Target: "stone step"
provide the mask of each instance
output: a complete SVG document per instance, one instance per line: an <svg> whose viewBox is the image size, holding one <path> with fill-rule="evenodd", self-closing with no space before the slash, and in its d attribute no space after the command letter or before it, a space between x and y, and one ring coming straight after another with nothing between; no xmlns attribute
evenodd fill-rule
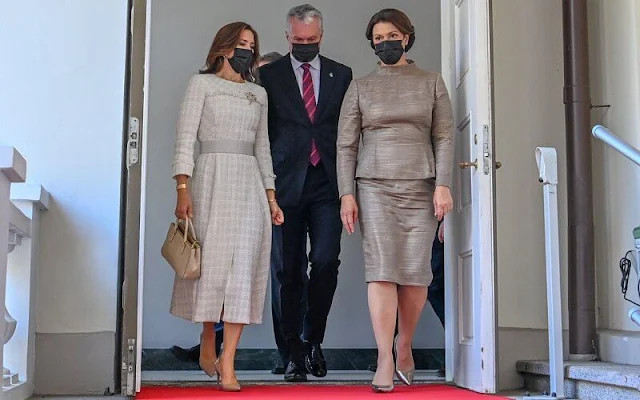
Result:
<svg viewBox="0 0 640 400"><path fill-rule="evenodd" d="M636 366L598 362L565 362L564 369L565 382L564 380L565 397L583 400L602 400L606 399L625 400L640 400L640 366ZM549 391L549 361L519 361L516 365L517 371L524 376L525 389L530 391L543 392Z"/></svg>

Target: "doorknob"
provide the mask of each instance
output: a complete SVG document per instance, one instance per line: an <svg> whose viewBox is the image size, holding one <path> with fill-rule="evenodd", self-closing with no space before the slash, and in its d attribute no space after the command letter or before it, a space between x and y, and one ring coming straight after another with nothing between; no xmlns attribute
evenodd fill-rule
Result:
<svg viewBox="0 0 640 400"><path fill-rule="evenodd" d="M477 159L473 161L475 162L461 162L459 163L459 167L462 169L473 167L476 169L478 168L478 163Z"/></svg>
<svg viewBox="0 0 640 400"><path fill-rule="evenodd" d="M502 164L501 162L497 161L495 164L495 168L497 169L501 168Z"/></svg>

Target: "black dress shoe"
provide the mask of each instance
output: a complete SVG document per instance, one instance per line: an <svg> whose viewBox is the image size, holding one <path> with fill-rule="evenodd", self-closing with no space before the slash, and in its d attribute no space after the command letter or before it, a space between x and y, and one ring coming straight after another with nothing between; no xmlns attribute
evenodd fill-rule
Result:
<svg viewBox="0 0 640 400"><path fill-rule="evenodd" d="M188 349L177 346L173 346L171 349L172 354L179 360L183 362L198 363L199 359L200 349L200 344Z"/></svg>
<svg viewBox="0 0 640 400"><path fill-rule="evenodd" d="M305 369L302 363L294 361L290 361L287 366L284 376L284 380L287 382L307 382L307 377Z"/></svg>
<svg viewBox="0 0 640 400"><path fill-rule="evenodd" d="M313 376L321 378L327 376L327 368L326 361L323 354L320 344L308 344L308 353L305 359L305 364L307 371L313 375Z"/></svg>
<svg viewBox="0 0 640 400"><path fill-rule="evenodd" d="M173 346L171 349L172 354L179 360L183 362L199 363L200 349L200 343L188 349L183 348L179 346ZM217 355L220 355L223 342L223 330L216 333L216 337L215 350Z"/></svg>
<svg viewBox="0 0 640 400"><path fill-rule="evenodd" d="M284 375L286 370L282 360L279 358L278 358L275 365L274 366L271 370L271 373L275 375Z"/></svg>

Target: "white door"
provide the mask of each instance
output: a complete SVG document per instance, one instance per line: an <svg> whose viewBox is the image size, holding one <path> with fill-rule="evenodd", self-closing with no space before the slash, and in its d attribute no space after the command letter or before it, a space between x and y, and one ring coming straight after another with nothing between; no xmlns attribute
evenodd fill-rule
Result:
<svg viewBox="0 0 640 400"><path fill-rule="evenodd" d="M447 379L452 380L459 386L483 393L496 393L496 330L494 238L494 171L492 130L490 35L490 0L442 0L443 73L452 98L455 119L456 139L454 194L454 209L445 222L446 266L445 280L450 294L447 298Z"/></svg>

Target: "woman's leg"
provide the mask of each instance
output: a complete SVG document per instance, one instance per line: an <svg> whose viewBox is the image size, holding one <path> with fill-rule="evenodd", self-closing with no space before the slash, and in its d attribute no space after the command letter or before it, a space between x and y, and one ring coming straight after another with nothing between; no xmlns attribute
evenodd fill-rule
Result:
<svg viewBox="0 0 640 400"><path fill-rule="evenodd" d="M223 385L233 385L237 384L237 378L235 372L235 357L237 348L244 326L243 324L225 322L224 325L224 340L223 338L224 347L219 361L221 369L221 379Z"/></svg>
<svg viewBox="0 0 640 400"><path fill-rule="evenodd" d="M416 367L412 355L412 341L418 322L427 299L427 287L419 286L400 286L398 290L398 338L397 343L396 366L401 371L408 371Z"/></svg>
<svg viewBox="0 0 640 400"><path fill-rule="evenodd" d="M373 380L373 385L384 386L393 385L394 366L392 349L395 325L398 308L398 291L396 283L384 282L370 282L368 285L368 302L374 333L377 345L378 355L376 373Z"/></svg>
<svg viewBox="0 0 640 400"><path fill-rule="evenodd" d="M199 362L200 366L209 376L213 376L215 373L214 364L217 358L215 342L216 335L213 322L204 322L200 340L200 347Z"/></svg>

